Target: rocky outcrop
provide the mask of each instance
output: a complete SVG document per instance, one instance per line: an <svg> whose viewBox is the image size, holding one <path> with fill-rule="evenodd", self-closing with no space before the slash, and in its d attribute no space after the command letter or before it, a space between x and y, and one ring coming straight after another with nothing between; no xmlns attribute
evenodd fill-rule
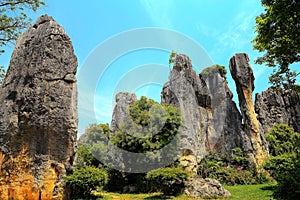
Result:
<svg viewBox="0 0 300 200"><path fill-rule="evenodd" d="M165 103L173 105L179 108L184 119L185 124L182 125L183 134L182 135L181 141L185 147L183 155L188 151L192 155L196 156L198 161L208 153L214 151L223 153L230 156L232 148L241 147L243 142L241 125L242 119L236 106L232 99L232 94L227 85L227 81L219 72L216 66L208 69L198 76L192 68L191 60L186 55L179 54L175 57L174 66L170 75L170 81L165 84L161 93L162 103Z"/></svg>
<svg viewBox="0 0 300 200"><path fill-rule="evenodd" d="M39 18L17 41L3 86L0 99L0 152L4 158L4 162L1 167L0 199L65 199L67 195L65 180L67 173L72 171L77 133L77 94L76 79L77 61L71 41L62 27L51 17L44 15ZM14 163L14 159L19 161Z"/></svg>
<svg viewBox="0 0 300 200"><path fill-rule="evenodd" d="M238 95L239 103L244 125L244 130L246 135L249 139L251 146L247 145L244 146L243 150L246 151L252 162L256 164L257 166L261 165L268 154L267 151L267 147L262 131L260 131L260 125L258 120L257 120L252 99L252 93L254 89L254 77L252 69L249 63L249 59L247 54L241 53L237 54L230 59L230 64L229 66L231 74L236 84L236 88Z"/></svg>
<svg viewBox="0 0 300 200"><path fill-rule="evenodd" d="M282 123L287 124L292 127L293 127L296 132L300 132L300 94L293 91L276 91L270 88L267 90L262 92L262 94L256 94L255 103L255 110L257 114L257 118L262 125L264 133L268 133L269 129L271 128L273 124L278 124Z"/></svg>
<svg viewBox="0 0 300 200"><path fill-rule="evenodd" d="M129 108L137 99L136 95L131 93L125 92L121 92L117 94L115 98L116 102L116 104L113 111L111 124L110 127L111 132L113 133L116 131L120 131L121 129L122 123L123 125L126 121L129 115Z"/></svg>
<svg viewBox="0 0 300 200"><path fill-rule="evenodd" d="M227 197L231 196L230 192L225 189L217 180L206 178L206 179L195 177L194 178L190 178L185 184L185 187L184 192L187 196L205 198L210 198L208 199L222 197Z"/></svg>

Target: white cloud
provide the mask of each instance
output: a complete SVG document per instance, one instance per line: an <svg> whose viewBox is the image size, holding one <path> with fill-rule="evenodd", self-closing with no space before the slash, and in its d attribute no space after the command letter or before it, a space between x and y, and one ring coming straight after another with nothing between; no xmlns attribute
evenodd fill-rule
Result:
<svg viewBox="0 0 300 200"><path fill-rule="evenodd" d="M253 36L252 24L253 22L253 16L250 15L250 16L246 13L242 13L236 17L230 26L228 26L227 30L219 35L219 44L223 46L223 48L228 49L244 49L245 46L249 46L249 42L250 42Z"/></svg>
<svg viewBox="0 0 300 200"><path fill-rule="evenodd" d="M162 26L168 28L172 28L173 26L172 20L170 15L170 11L174 8L174 1L172 0L162 0L164 1L158 0L140 0L141 5L145 8L146 12L148 13L152 20L154 24L158 26Z"/></svg>

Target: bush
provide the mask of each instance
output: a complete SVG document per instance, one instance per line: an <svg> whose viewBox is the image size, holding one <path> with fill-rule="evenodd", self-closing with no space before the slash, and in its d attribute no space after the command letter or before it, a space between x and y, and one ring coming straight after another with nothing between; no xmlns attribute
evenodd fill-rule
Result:
<svg viewBox="0 0 300 200"><path fill-rule="evenodd" d="M76 167L79 168L89 166L98 166L100 164L99 162L93 155L90 151L89 149L88 151L87 145L80 145L77 150Z"/></svg>
<svg viewBox="0 0 300 200"><path fill-rule="evenodd" d="M271 156L268 161L265 162L264 167L276 180L278 184L275 190L274 197L282 199L297 199L300 195L300 139L300 135L297 133L290 127L284 124L278 124L280 125L275 125L271 128L269 133L266 135L266 139L269 143L269 148Z"/></svg>
<svg viewBox="0 0 300 200"><path fill-rule="evenodd" d="M294 131L294 129L285 124L278 124L280 125L275 125L271 128L269 132L265 137L266 139L269 143L269 151L270 155L275 156L280 155L286 153L290 153L294 152L297 147L297 143L300 139L300 135Z"/></svg>
<svg viewBox="0 0 300 200"><path fill-rule="evenodd" d="M219 181L223 184L229 185L246 184L256 184L260 183L271 182L267 175L263 172L257 172L251 165L248 158L244 154L240 148L236 148L232 150L233 155L229 159L220 154L215 153L207 155L206 157L202 159L198 166L197 172L201 177L206 178L211 178L215 179Z"/></svg>
<svg viewBox="0 0 300 200"><path fill-rule="evenodd" d="M70 186L71 190L71 198L77 199L78 198L83 198L90 199L91 197L92 191L104 186L107 183L108 179L107 173L103 170L95 167L88 166L84 168L79 168L75 170L73 174L67 176L66 181L69 186Z"/></svg>
<svg viewBox="0 0 300 200"><path fill-rule="evenodd" d="M169 167L167 168L162 168L157 170L151 171L147 173L146 178L149 181L152 188L163 193L165 195L175 195L180 194L184 186L184 181L188 179L189 173L180 168L173 168Z"/></svg>

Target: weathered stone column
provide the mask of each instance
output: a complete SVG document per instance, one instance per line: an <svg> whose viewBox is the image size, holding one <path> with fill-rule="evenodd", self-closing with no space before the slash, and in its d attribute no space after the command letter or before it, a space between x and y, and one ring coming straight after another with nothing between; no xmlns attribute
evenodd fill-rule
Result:
<svg viewBox="0 0 300 200"><path fill-rule="evenodd" d="M78 119L77 106L77 92L76 79L77 61L70 39L62 27L51 17L44 15L39 18L28 30L19 37L14 50L0 96L0 162L1 166L0 177L0 199L67 199L66 185L64 180L67 174L72 171L77 133L77 123Z"/></svg>
<svg viewBox="0 0 300 200"><path fill-rule="evenodd" d="M249 63L249 59L246 53L240 53L233 56L230 60L230 66L229 64L231 74L236 84L236 88L238 95L239 102L241 113L243 118L245 134L249 137L251 144L251 148L247 147L243 149L246 150L252 162L257 166L261 165L264 160L268 154L267 148L264 142L264 137L260 130L258 120L257 120L252 99L252 93L254 89L254 77L252 69Z"/></svg>

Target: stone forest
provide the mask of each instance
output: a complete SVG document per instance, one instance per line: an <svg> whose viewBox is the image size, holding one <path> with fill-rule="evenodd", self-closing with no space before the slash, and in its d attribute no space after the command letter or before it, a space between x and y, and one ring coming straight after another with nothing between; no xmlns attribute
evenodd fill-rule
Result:
<svg viewBox="0 0 300 200"><path fill-rule="evenodd" d="M226 71L224 67L215 65L205 69L198 75L192 67L192 60L186 55L178 53L174 57L172 69L169 76L169 81L165 83L161 92L161 102L157 103L144 97L140 100L133 94L125 91L117 94L110 126L100 130L117 146L139 153L154 149L160 149L151 137L144 141L143 145L149 143L149 148L141 151L137 146L143 140L135 140L136 147L132 150L129 141L124 135L129 125L128 118L134 114L133 108L143 101L152 105L161 105L166 113L166 124L159 133L155 141L162 141L180 131L179 141L181 145L176 147L177 158L173 164L166 166L165 170L173 168L188 176L168 182L168 187L139 189L148 180L155 179L156 173L132 173L109 170L103 163L92 160L109 176L107 185L103 184L104 190L113 190L121 192L152 192L159 191L175 197L177 193L192 197L227 198L231 193L221 185L222 180L205 174L204 161L211 155L220 155L230 161L239 149L254 173L259 174L265 173L267 178L273 175L262 167L272 152L265 137L274 124L285 124L293 128L295 132L300 132L300 94L290 90L280 91L270 88L253 98L254 82L255 78L246 53L237 53L228 60L230 72L236 86L236 91L230 91L226 78ZM76 170L80 162L83 169L90 166L82 154L81 144L87 143L91 134L85 133L77 140L78 124L76 71L78 63L71 40L62 27L51 16L43 15L25 32L18 38L0 94L0 199L69 199L76 194L73 179L68 179ZM135 123L147 123L139 114L150 111L146 109L135 113ZM233 99L233 93L238 95L238 106ZM93 194L92 190L87 186L86 191ZM227 169L235 165L226 163ZM120 154L118 159L127 159ZM178 123L174 125L172 121L167 119L172 119ZM177 113L180 117L172 118ZM160 180L157 184L164 184ZM169 193L170 188L175 189Z"/></svg>

